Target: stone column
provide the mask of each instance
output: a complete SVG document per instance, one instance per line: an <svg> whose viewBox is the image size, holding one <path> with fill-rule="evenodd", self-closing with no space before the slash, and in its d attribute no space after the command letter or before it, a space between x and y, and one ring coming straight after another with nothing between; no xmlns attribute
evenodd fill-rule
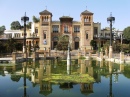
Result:
<svg viewBox="0 0 130 97"><path fill-rule="evenodd" d="M12 62L15 63L16 61L16 52L12 52Z"/></svg>
<svg viewBox="0 0 130 97"><path fill-rule="evenodd" d="M81 52L78 52L78 58L80 58L81 54Z"/></svg>
<svg viewBox="0 0 130 97"><path fill-rule="evenodd" d="M91 52L89 52L89 57L91 57Z"/></svg>
<svg viewBox="0 0 130 97"><path fill-rule="evenodd" d="M46 52L44 50L44 58L46 58Z"/></svg>
<svg viewBox="0 0 130 97"><path fill-rule="evenodd" d="M36 59L36 52L33 52L33 53L32 57L34 62Z"/></svg>
<svg viewBox="0 0 130 97"><path fill-rule="evenodd" d="M105 49L105 56L108 57L108 51L109 50Z"/></svg>
<svg viewBox="0 0 130 97"><path fill-rule="evenodd" d="M124 52L120 52L120 61L124 61Z"/></svg>
<svg viewBox="0 0 130 97"><path fill-rule="evenodd" d="M86 46L84 49L84 56L86 56Z"/></svg>
<svg viewBox="0 0 130 97"><path fill-rule="evenodd" d="M51 56L50 49L51 48L48 48L48 52L49 58Z"/></svg>
<svg viewBox="0 0 130 97"><path fill-rule="evenodd" d="M23 58L26 58L24 59L28 58L28 57L27 53L23 53Z"/></svg>
<svg viewBox="0 0 130 97"><path fill-rule="evenodd" d="M109 46L109 58L112 58L113 51L112 46Z"/></svg>
<svg viewBox="0 0 130 97"><path fill-rule="evenodd" d="M100 59L103 59L103 52L100 52Z"/></svg>

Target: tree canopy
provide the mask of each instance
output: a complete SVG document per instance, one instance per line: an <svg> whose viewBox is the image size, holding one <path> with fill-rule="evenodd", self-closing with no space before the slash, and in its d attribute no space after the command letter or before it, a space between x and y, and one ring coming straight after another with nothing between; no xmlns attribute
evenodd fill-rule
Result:
<svg viewBox="0 0 130 97"><path fill-rule="evenodd" d="M31 22L28 22L27 26L26 24L27 29L31 29Z"/></svg>
<svg viewBox="0 0 130 97"><path fill-rule="evenodd" d="M11 30L17 30L21 29L21 25L20 25L19 21L13 21L11 24Z"/></svg>
<svg viewBox="0 0 130 97"><path fill-rule="evenodd" d="M34 23L38 23L40 20L40 19L35 17L34 15L33 17L33 21Z"/></svg>
<svg viewBox="0 0 130 97"><path fill-rule="evenodd" d="M128 40L130 40L130 26L126 28L125 28L123 32L123 37Z"/></svg>
<svg viewBox="0 0 130 97"><path fill-rule="evenodd" d="M1 36L4 32L5 29L6 31L6 29L4 25L0 27L0 34Z"/></svg>

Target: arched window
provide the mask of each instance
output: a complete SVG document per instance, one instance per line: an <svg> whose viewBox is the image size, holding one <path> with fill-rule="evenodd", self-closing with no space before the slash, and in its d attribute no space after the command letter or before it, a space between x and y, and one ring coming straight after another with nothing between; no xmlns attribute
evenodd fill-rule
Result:
<svg viewBox="0 0 130 97"><path fill-rule="evenodd" d="M86 39L88 39L88 33L86 33Z"/></svg>
<svg viewBox="0 0 130 97"><path fill-rule="evenodd" d="M89 23L91 21L91 17L89 15Z"/></svg>
<svg viewBox="0 0 130 97"><path fill-rule="evenodd" d="M87 22L86 16L84 19L84 22Z"/></svg>
<svg viewBox="0 0 130 97"><path fill-rule="evenodd" d="M53 41L58 41L58 37L53 37Z"/></svg>
<svg viewBox="0 0 130 97"><path fill-rule="evenodd" d="M44 39L46 39L46 34L44 32Z"/></svg>
<svg viewBox="0 0 130 97"><path fill-rule="evenodd" d="M43 39L46 39L46 31L44 29L43 34Z"/></svg>
<svg viewBox="0 0 130 97"><path fill-rule="evenodd" d="M89 22L89 19L87 15L87 19L86 22Z"/></svg>
<svg viewBox="0 0 130 97"><path fill-rule="evenodd" d="M68 26L66 24L64 27L64 32L68 32Z"/></svg>

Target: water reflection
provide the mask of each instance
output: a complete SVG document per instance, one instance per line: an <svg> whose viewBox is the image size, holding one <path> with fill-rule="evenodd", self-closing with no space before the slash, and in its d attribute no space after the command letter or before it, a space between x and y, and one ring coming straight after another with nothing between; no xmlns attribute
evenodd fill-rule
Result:
<svg viewBox="0 0 130 97"><path fill-rule="evenodd" d="M52 87L54 83L52 83L49 81L44 81L45 78L49 78L47 79L51 80L51 75L54 74L71 74L71 72L77 72L77 76L79 76L79 74L84 74L88 73L89 75L95 79L95 83L102 83L101 82L101 76L109 76L110 80L109 81L109 94L105 94L110 97L112 97L113 96L112 91L112 76L114 76L114 82L118 82L118 74L122 73L124 70L124 65L120 64L121 65L110 63L112 62L100 61L101 62L94 60L83 60L79 59L77 60L73 60L71 64L73 64L67 68L66 61L62 60L40 60L37 62L32 62L28 65L30 66L25 65L23 66L24 76L24 87L26 87L26 73L31 76L31 82L34 84L38 84L40 85L40 89L39 93L45 96L46 96L52 93L53 90ZM89 85L86 81L86 83L78 83L80 86L80 90L82 94L87 95L91 93L94 93L93 89L93 85L94 83L89 83ZM67 82L60 84L59 88L62 89L72 89L75 84L78 84L76 83L70 82ZM26 88L24 88L24 93L25 97L26 97L27 93L26 92ZM79 79L82 80L82 79L83 78ZM62 77L64 77L63 75Z"/></svg>
<svg viewBox="0 0 130 97"><path fill-rule="evenodd" d="M36 87L36 84L39 84L39 94L46 96L50 95L55 91L52 87L56 84L51 82L53 73L54 74L61 74L63 75L61 79L64 77L69 76L71 76L71 75L74 71L77 77L78 76L81 74L88 74L95 79L95 82L93 83L87 83L87 77L86 79L86 83L84 82L82 82L82 78L80 78L81 82L77 83L69 81L64 83L60 83L60 80L57 84L59 89L66 90L70 89L68 90L74 89L76 85L80 85L79 86L80 93L88 96L89 94L93 94L95 93L94 88L95 88L94 85L96 83L102 83L102 76L108 78L109 78L109 83L105 83L109 85L109 88L106 94L106 97L112 97L116 95L113 92L113 82L116 83L118 83L119 79L118 78L119 74L123 73L125 76L129 72L128 67L130 68L129 66L125 66L128 68L123 67L126 65L120 64L116 64L109 62L105 61L87 60L83 60L79 59L77 60L72 60L71 65L70 67L67 67L67 62L64 60L41 60L33 62L32 61L26 62L25 62L21 65L14 65L9 67L4 66L0 66L0 75L5 76L6 76L6 73L11 74L11 80L18 82L19 82L22 75L23 75L23 86L24 88L22 97L29 97L30 93L27 93L27 77L31 81L34 88ZM48 81L43 80L45 79L48 79ZM20 76L16 74L18 74L19 71ZM125 68L126 70L128 72L125 72ZM21 73L20 71L21 69ZM69 75L68 74L69 72Z"/></svg>
<svg viewBox="0 0 130 97"><path fill-rule="evenodd" d="M25 62L21 65L23 65L23 71L22 69L23 75L23 81L24 85L23 83L24 94L23 92L24 95L21 97L29 97L28 93L27 95L27 89L26 91L27 87L26 80L26 75L27 71L29 71L27 67L27 62Z"/></svg>

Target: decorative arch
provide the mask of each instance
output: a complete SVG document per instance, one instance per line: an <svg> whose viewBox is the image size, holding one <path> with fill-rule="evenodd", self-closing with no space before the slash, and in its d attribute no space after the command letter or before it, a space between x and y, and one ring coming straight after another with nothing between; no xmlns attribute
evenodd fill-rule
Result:
<svg viewBox="0 0 130 97"><path fill-rule="evenodd" d="M74 41L79 42L80 41L79 37L76 37L75 36Z"/></svg>
<svg viewBox="0 0 130 97"><path fill-rule="evenodd" d="M86 30L85 35L86 33L86 39L88 39L88 32Z"/></svg>
<svg viewBox="0 0 130 97"><path fill-rule="evenodd" d="M58 41L58 37L54 36L52 40L54 41Z"/></svg>

